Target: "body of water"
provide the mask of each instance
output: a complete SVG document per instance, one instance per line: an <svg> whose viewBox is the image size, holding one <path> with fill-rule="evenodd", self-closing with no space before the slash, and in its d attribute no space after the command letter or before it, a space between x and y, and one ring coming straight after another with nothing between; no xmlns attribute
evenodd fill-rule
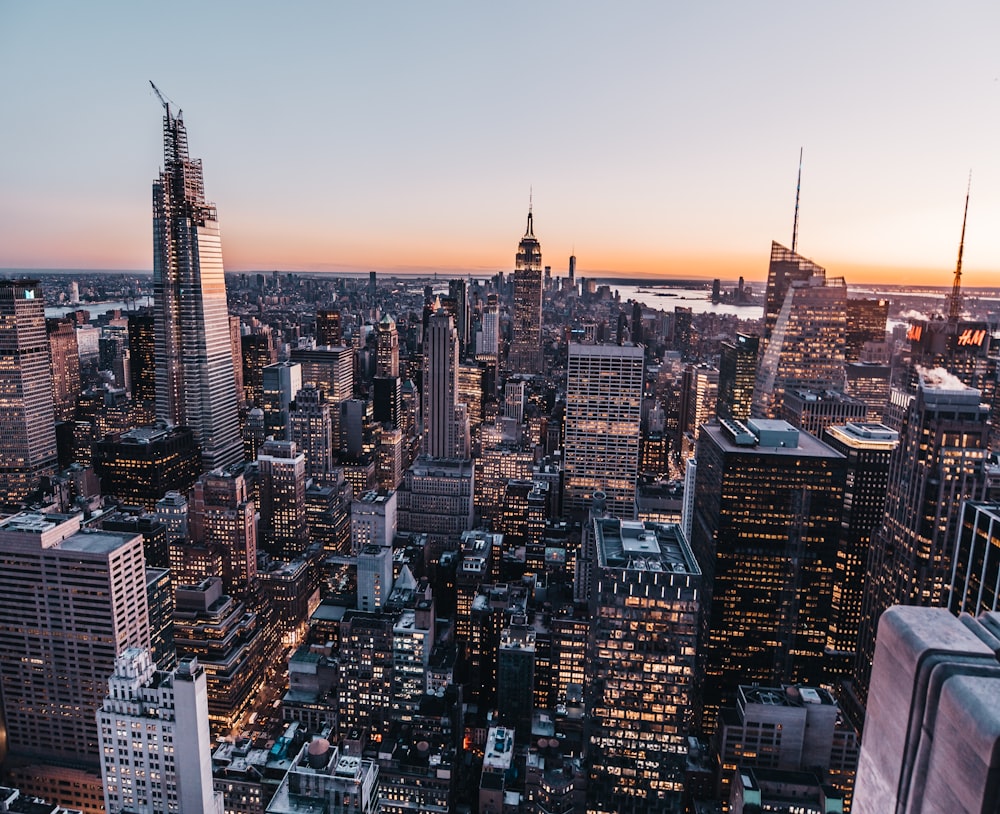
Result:
<svg viewBox="0 0 1000 814"><path fill-rule="evenodd" d="M57 318L78 310L85 310L90 312L92 318L113 310L119 310L126 311L152 304L152 298L147 299L143 297L137 299L133 305L131 301L127 303L123 301L112 301L97 303L90 303L68 304L57 306L46 306L45 311L46 318Z"/></svg>
<svg viewBox="0 0 1000 814"><path fill-rule="evenodd" d="M742 319L758 319L763 317L763 303L751 305L737 305L729 303L712 303L711 298L711 288L695 288L649 285L624 285L618 286L611 284L611 292L618 291L622 302L634 299L650 309L670 311L679 306L689 308L695 313L712 313L734 315ZM759 286L761 299L764 286Z"/></svg>

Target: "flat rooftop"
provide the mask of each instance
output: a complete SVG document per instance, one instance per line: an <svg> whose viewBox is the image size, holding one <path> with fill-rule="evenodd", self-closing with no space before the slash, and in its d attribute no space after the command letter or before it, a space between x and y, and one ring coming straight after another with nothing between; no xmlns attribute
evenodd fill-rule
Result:
<svg viewBox="0 0 1000 814"><path fill-rule="evenodd" d="M775 456L801 458L805 457L824 458L843 458L841 454L807 432L799 430L797 434L797 446L771 446L761 443L754 445L741 445L734 442L719 424L702 424L701 431L726 453L750 455L755 454L764 454ZM752 419L757 426L767 430L772 422ZM775 423L785 425L787 422L780 421Z"/></svg>
<svg viewBox="0 0 1000 814"><path fill-rule="evenodd" d="M595 519L598 555L600 564L607 567L680 573L700 574L700 570L688 543L678 525L620 520L616 518Z"/></svg>

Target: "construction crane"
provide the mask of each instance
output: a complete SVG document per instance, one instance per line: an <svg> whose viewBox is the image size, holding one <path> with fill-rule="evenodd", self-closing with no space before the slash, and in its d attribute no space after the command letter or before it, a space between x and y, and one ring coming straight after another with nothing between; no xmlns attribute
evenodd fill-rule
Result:
<svg viewBox="0 0 1000 814"><path fill-rule="evenodd" d="M949 300L949 314L948 319L950 323L957 323L960 317L961 307L961 274L968 206L971 187L971 169L970 171L960 241L952 291Z"/></svg>
<svg viewBox="0 0 1000 814"><path fill-rule="evenodd" d="M166 111L168 119L171 118L170 113L170 104L169 102L155 84L150 79L150 84L154 92ZM172 118L180 119L182 116L182 111L178 109L177 116Z"/></svg>

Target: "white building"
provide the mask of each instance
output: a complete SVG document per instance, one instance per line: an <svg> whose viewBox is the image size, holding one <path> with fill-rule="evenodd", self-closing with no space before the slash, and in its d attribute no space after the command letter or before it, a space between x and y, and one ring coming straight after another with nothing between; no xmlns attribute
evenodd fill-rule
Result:
<svg viewBox="0 0 1000 814"><path fill-rule="evenodd" d="M353 501L351 505L351 530L352 550L355 554L368 545L374 545L391 548L397 531L397 498L395 492L369 491Z"/></svg>
<svg viewBox="0 0 1000 814"><path fill-rule="evenodd" d="M108 814L159 814L163 812L182 812L186 814L223 814L223 797L213 791L206 673L194 657L182 659L174 672L158 671L148 650L141 648L127 648L116 661L114 674L110 677L108 695L96 715L101 739L101 762L105 793L105 806Z"/></svg>

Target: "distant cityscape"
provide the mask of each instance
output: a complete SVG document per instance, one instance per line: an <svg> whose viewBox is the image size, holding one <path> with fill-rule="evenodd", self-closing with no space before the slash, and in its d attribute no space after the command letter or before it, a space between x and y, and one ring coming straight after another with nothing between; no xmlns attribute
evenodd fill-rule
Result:
<svg viewBox="0 0 1000 814"><path fill-rule="evenodd" d="M529 203L523 230L510 224L513 264L488 276L225 272L216 206L207 199L201 160L190 158L183 115L163 99L164 167L153 183L153 272L5 270L0 277L0 812L241 814L463 812L485 814L986 812L1000 804L1000 287L962 289L961 256L936 287L852 286L797 249L772 241L762 281L586 277L573 255L554 267L543 260L544 216Z"/></svg>

